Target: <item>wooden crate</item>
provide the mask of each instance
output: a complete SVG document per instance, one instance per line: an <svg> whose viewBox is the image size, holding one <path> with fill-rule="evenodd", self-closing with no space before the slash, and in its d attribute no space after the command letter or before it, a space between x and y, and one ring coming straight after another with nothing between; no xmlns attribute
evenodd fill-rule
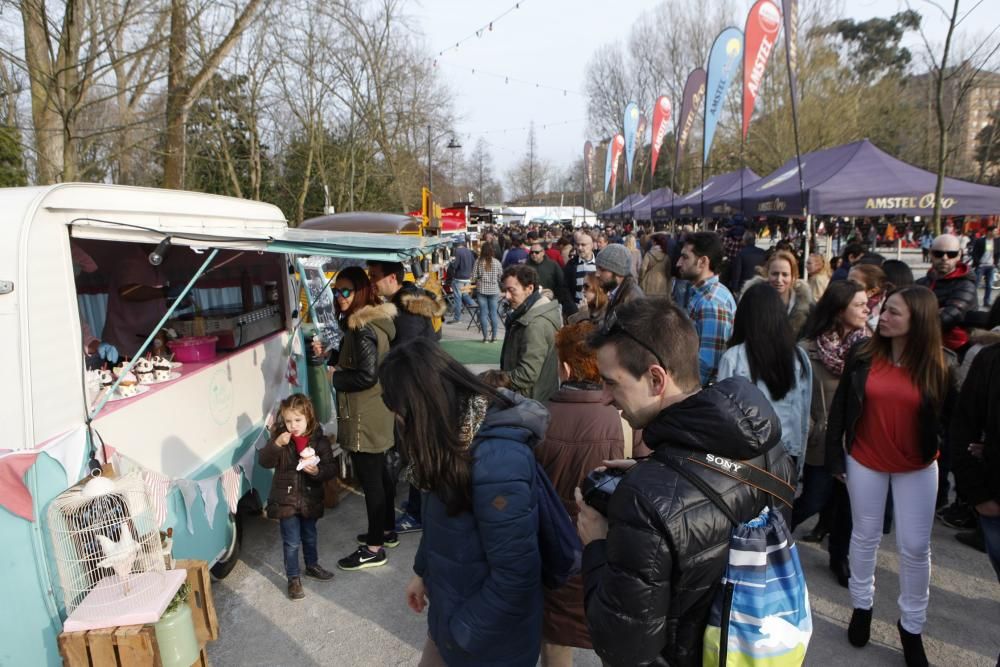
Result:
<svg viewBox="0 0 1000 667"><path fill-rule="evenodd" d="M208 566L205 561L189 560L177 560L176 569L182 568L187 570L187 582L190 587L188 603L191 608L197 639L203 646L205 642L218 639L219 629L211 586L211 579Z"/></svg>
<svg viewBox="0 0 1000 667"><path fill-rule="evenodd" d="M59 647L65 667L162 667L153 625L133 625L70 633L61 633L58 639ZM206 562L190 560L177 561L177 569L183 568L187 570L187 582L191 588L187 602L191 609L195 631L200 647L199 657L192 667L209 667L205 646L207 642L218 638L219 630L212 594L209 570Z"/></svg>

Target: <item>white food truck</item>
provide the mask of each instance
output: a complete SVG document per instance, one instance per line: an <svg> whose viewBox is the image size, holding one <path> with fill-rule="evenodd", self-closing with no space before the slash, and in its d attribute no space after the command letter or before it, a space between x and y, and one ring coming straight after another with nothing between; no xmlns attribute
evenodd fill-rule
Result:
<svg viewBox="0 0 1000 667"><path fill-rule="evenodd" d="M231 513L220 475L236 469L240 507L250 503L255 488L260 499L266 498L270 473L256 466L253 452L278 401L292 391L306 391L303 341L298 324L301 256L324 256L341 263L371 260L405 261L435 252L445 242L437 238L289 229L279 208L268 204L195 193L97 184L63 184L54 186L0 189L0 207L6 219L0 226L0 421L8 429L0 448L0 666L60 664L56 640L65 617L45 521L47 507L57 495L101 465L117 464L142 473L153 489L158 483L165 516L160 529L173 528L173 556L207 560L218 577L226 576L239 555L239 515ZM188 337L204 335L217 340L206 358L181 364L171 360L171 370L129 392L120 388L130 366L119 360L114 386L101 386L98 373L86 372L96 359L85 354L84 326L100 339L108 316L109 290L119 289L115 271L141 253L165 280L159 287L178 296L162 320L163 326ZM134 332L136 345L152 349L160 329Z"/></svg>

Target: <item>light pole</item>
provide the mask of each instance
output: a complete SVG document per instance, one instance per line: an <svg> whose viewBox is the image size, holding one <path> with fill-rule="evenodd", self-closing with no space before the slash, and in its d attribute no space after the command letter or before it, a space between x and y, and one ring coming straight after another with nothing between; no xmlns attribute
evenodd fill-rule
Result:
<svg viewBox="0 0 1000 667"><path fill-rule="evenodd" d="M457 200L457 193L458 191L455 182L454 154L455 149L461 149L462 145L457 141L455 137L452 137L446 147L451 151L451 174L453 193L453 202Z"/></svg>

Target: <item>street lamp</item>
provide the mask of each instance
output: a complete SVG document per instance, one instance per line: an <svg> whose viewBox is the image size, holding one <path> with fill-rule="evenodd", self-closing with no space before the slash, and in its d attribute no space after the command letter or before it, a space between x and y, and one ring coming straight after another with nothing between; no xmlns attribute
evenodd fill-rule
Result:
<svg viewBox="0 0 1000 667"><path fill-rule="evenodd" d="M454 152L455 149L461 149L462 146L453 135L448 144L447 147L451 152L451 173L453 192L453 201L457 200L457 191L457 187L455 183Z"/></svg>

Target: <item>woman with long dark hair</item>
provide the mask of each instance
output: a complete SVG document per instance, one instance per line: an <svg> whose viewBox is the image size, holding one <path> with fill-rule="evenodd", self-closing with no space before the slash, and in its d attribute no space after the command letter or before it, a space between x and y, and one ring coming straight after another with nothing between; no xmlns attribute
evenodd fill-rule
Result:
<svg viewBox="0 0 1000 667"><path fill-rule="evenodd" d="M802 537L803 541L820 542L829 533L829 566L842 586L847 587L849 579L848 550L851 530L850 505L845 486L834 479L825 467L825 441L828 416L848 353L854 345L872 335L867 323L869 315L868 298L863 286L853 281L841 280L830 283L807 322L802 345L809 357L813 372L813 387L811 405L811 427L808 438L802 479L803 493L796 499L792 515L792 530L820 511L820 519L810 533Z"/></svg>
<svg viewBox="0 0 1000 667"><path fill-rule="evenodd" d="M862 647L869 641L874 591L876 557L881 538L886 497L891 486L899 554L900 618L897 624L907 666L927 665L921 635L926 618L930 578L930 544L938 482L937 459L939 455L938 439L947 404L953 397L953 386L944 357L937 298L924 286L912 286L892 292L886 300L876 335L859 345L848 357L831 407L826 440L827 467L835 475L845 479L850 497L853 527L850 548L851 575L849 585L854 610L848 631L849 642Z"/></svg>
<svg viewBox="0 0 1000 667"><path fill-rule="evenodd" d="M718 380L734 376L746 377L757 385L772 404L781 423L782 436L781 441L787 452L795 461L801 474L809 425L809 416L812 387L812 371L805 352L798 347L786 314L786 307L776 290L768 283L758 283L745 290L735 313L733 332L719 365Z"/></svg>
<svg viewBox="0 0 1000 667"><path fill-rule="evenodd" d="M408 444L415 484L423 490L423 532L414 565L415 576L406 588L407 603L414 612L422 613L429 599L428 636L420 666L534 667L540 651L543 602L538 534L538 495L533 447L544 437L549 415L541 404L511 392L489 387L435 344L417 339L391 351L379 369L385 405L394 413L404 441ZM434 391L428 391L427 378L434 378Z"/></svg>
<svg viewBox="0 0 1000 667"><path fill-rule="evenodd" d="M387 562L384 547L397 547L394 510L395 488L385 464L385 453L394 445L393 418L381 400L382 388L379 383L377 372L380 363L387 353L395 334L394 318L397 309L390 303L382 304L367 274L359 267L349 267L338 273L334 285L335 311L344 333L332 377L337 400L338 444L350 454L353 471L364 491L368 523L366 532L357 536L360 546L348 556L338 561L338 567L345 570L356 570L380 566Z"/></svg>

